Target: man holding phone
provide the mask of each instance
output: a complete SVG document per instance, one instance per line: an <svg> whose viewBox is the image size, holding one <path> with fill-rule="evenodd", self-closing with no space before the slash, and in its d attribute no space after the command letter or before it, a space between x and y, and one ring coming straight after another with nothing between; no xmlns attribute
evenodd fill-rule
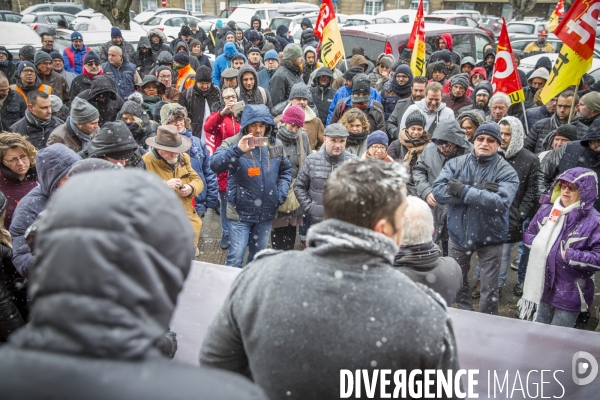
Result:
<svg viewBox="0 0 600 400"><path fill-rule="evenodd" d="M226 216L229 220L229 247L225 265L241 268L244 264L243 260L246 247L249 247L248 262L252 261L258 251L266 249L269 239L272 221L275 217L279 206L285 202L291 182L291 166L285 154L282 142L275 137L275 124L267 107L261 104L245 106L242 116L240 133L223 141L210 160L211 169L216 173L228 172Z"/></svg>

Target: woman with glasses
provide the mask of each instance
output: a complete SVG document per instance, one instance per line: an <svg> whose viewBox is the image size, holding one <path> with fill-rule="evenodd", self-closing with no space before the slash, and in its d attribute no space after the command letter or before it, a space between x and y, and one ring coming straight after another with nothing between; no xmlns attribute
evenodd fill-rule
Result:
<svg viewBox="0 0 600 400"><path fill-rule="evenodd" d="M237 101L237 96L235 90L231 88L225 88L222 93L222 102L221 109L210 114L206 120L204 126L205 131L207 134L207 142L211 144L212 151L219 147L224 140L237 134L240 132L240 120L241 114L236 114L232 107ZM218 173L218 185L220 204L220 214L222 226L222 238L220 244L220 248L225 249L229 248L229 221L226 216L227 196L226 192L228 176L227 172Z"/></svg>
<svg viewBox="0 0 600 400"><path fill-rule="evenodd" d="M387 162L393 162L394 160L388 155L387 150L389 141L386 133L382 131L378 130L373 132L368 136L367 141L367 151L363 154L362 158L372 158L381 160Z"/></svg>
<svg viewBox="0 0 600 400"><path fill-rule="evenodd" d="M166 66L162 66L156 69L156 75L159 82L165 86L165 92L162 96L162 100L171 103L175 103L178 101L181 91L176 88L173 84L173 73L172 69Z"/></svg>
<svg viewBox="0 0 600 400"><path fill-rule="evenodd" d="M469 141L472 143L472 139L478 127L484 122L482 116L478 111L473 110L469 110L461 113L457 118L458 123Z"/></svg>
<svg viewBox="0 0 600 400"><path fill-rule="evenodd" d="M83 72L75 78L73 79L70 90L70 96L71 102L80 93L91 88L92 79L97 76L103 75L103 71L101 67L101 61L98 55L92 51L88 51L84 58Z"/></svg>
<svg viewBox="0 0 600 400"><path fill-rule="evenodd" d="M17 133L4 132L0 134L0 156L2 163L0 170L0 191L3 192L7 199L6 214L4 220L4 228L8 229L12 220L12 216L19 201L37 185L37 175L35 161L37 151L33 145L23 136Z"/></svg>
<svg viewBox="0 0 600 400"><path fill-rule="evenodd" d="M521 319L526 319L532 316L536 308L535 321L558 326L573 327L580 312L590 311L594 295L594 274L600 267L600 213L593 207L598 194L597 174L586 168L577 167L568 170L557 177L547 193L540 198L541 207L533 219L524 235L523 243L531 248L522 297L518 304Z"/></svg>
<svg viewBox="0 0 600 400"><path fill-rule="evenodd" d="M349 133L346 143L345 151L360 157L367 151L367 142L366 140L369 135L370 125L366 115L364 112L357 108L353 107L346 111L344 113L339 121L339 123L347 129Z"/></svg>

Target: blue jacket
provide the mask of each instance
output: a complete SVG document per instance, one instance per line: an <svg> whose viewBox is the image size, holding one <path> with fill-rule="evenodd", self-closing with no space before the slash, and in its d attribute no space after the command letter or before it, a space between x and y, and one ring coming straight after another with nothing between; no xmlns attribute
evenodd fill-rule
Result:
<svg viewBox="0 0 600 400"><path fill-rule="evenodd" d="M352 95L352 88L348 88L344 85L338 89L333 98L330 106L328 115L327 120L327 125L329 125L333 112L338 101L344 98L348 97ZM376 100L381 103L382 99L379 93L375 89L371 87L370 90L370 96L371 100Z"/></svg>
<svg viewBox="0 0 600 400"><path fill-rule="evenodd" d="M227 171L229 176L227 187L227 218L249 223L256 223L273 220L277 213L278 207L286 201L291 181L292 167L284 151L282 142L275 137L275 125L268 108L264 105L247 105L242 113L241 128L240 133L225 140L213 155L210 161L211 168L214 172L219 173ZM268 125L264 136L269 138L269 147L257 147L245 154L238 146L239 141L245 134L247 126L256 122L262 122ZM249 168L260 167L260 176L249 176Z"/></svg>
<svg viewBox="0 0 600 400"><path fill-rule="evenodd" d="M212 71L212 76L213 84L217 87L219 87L221 79L221 73L226 69L232 67L231 58L239 53L233 43L225 43L224 48L223 54L218 56L215 60Z"/></svg>
<svg viewBox="0 0 600 400"><path fill-rule="evenodd" d="M257 73L258 85L260 87L268 91L270 90L270 85L269 85L271 77L272 77L276 70L277 69L270 71L266 69L268 68L263 68Z"/></svg>
<svg viewBox="0 0 600 400"><path fill-rule="evenodd" d="M120 67L114 66L108 62L103 63L102 67L104 74L115 81L118 95L123 99L126 100L128 96L135 92L134 77L137 70L136 65L130 62L124 61Z"/></svg>
<svg viewBox="0 0 600 400"><path fill-rule="evenodd" d="M13 240L13 264L22 276L28 277L33 261L31 251L24 237L26 230L33 224L40 213L45 210L48 201L51 195L57 188L58 183L69 171L74 164L82 158L62 143L57 143L40 150L36 156L36 164L38 176L38 186L33 189L21 199L15 210L9 230Z"/></svg>
<svg viewBox="0 0 600 400"><path fill-rule="evenodd" d="M196 212L201 216L205 214L208 208L216 208L218 201L218 189L217 176L210 168L209 162L210 156L205 144L204 145L198 137L192 136L192 148L196 148L197 152L194 157L188 149L187 153L190 157L192 167L200 177L204 184L204 190L195 197L195 204Z"/></svg>
<svg viewBox="0 0 600 400"><path fill-rule="evenodd" d="M76 50L74 46L72 45L64 50L63 49L64 68L68 71L78 74L81 74L83 71L83 63L85 56L90 49L84 45L81 50Z"/></svg>
<svg viewBox="0 0 600 400"><path fill-rule="evenodd" d="M462 247L468 249L475 249L487 246L502 244L506 242L509 228L509 214L510 208L519 186L519 178L512 166L497 153L489 156L476 157L474 151L469 154L451 159L446 163L432 187L435 200L442 205L448 205L447 224L450 239ZM459 199L447 193L447 182L452 179L459 179L465 186ZM493 182L498 183L498 192L494 193L489 191L473 188L474 183Z"/></svg>

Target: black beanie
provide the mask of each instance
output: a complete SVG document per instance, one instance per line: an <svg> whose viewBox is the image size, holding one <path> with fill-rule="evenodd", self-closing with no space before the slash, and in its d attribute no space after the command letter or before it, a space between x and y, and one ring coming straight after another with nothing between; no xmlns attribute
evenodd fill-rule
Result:
<svg viewBox="0 0 600 400"><path fill-rule="evenodd" d="M196 72L196 82L212 82L212 72L210 68L204 65L202 65Z"/></svg>
<svg viewBox="0 0 600 400"><path fill-rule="evenodd" d="M574 141L578 140L578 134L577 129L574 125L568 124L563 124L556 130L554 136L561 136L566 138L570 140L570 141ZM586 146L589 141L584 142L582 139L582 145Z"/></svg>
<svg viewBox="0 0 600 400"><path fill-rule="evenodd" d="M364 72L363 68L360 66L354 66L346 71L343 75L343 78L346 79L352 79L357 75Z"/></svg>

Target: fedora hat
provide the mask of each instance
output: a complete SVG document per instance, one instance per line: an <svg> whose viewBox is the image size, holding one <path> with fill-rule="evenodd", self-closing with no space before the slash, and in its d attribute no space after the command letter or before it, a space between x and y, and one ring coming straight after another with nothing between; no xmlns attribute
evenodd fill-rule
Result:
<svg viewBox="0 0 600 400"><path fill-rule="evenodd" d="M149 146L154 148L176 153L182 153L188 150L191 146L191 141L186 137L179 134L174 125L166 125L162 126L159 126L155 137L150 137L146 139L145 143Z"/></svg>

